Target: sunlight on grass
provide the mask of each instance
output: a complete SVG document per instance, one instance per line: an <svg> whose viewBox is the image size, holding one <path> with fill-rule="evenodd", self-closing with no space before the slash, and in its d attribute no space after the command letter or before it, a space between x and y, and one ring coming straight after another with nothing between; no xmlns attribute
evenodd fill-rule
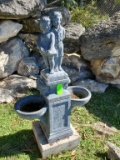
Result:
<svg viewBox="0 0 120 160"><path fill-rule="evenodd" d="M86 106L80 107L76 107L72 110L71 117L71 122L78 132L80 134L81 138L80 144L73 154L73 151L65 151L56 155L52 155L48 158L51 160L72 160L72 158L79 160L105 160L106 156L107 146L106 148L106 143L108 140L114 143L120 147L120 116L119 118L120 112L120 90L115 88L108 88L104 94L92 94L92 97L90 101ZM31 127L31 121L23 120L15 113L14 108L14 104L1 104L0 107L0 160L35 160L41 157L40 153L38 149ZM102 134L98 134L98 132L91 128L91 125L100 121L110 125L117 128L119 130L116 134L109 136Z"/></svg>

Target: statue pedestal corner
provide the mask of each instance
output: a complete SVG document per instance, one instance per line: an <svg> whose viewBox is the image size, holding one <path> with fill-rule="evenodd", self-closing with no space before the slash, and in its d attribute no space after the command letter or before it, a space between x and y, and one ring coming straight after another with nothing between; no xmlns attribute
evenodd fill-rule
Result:
<svg viewBox="0 0 120 160"><path fill-rule="evenodd" d="M42 158L46 158L50 156L52 154L57 154L62 151L67 150L72 150L78 147L78 146L80 142L80 137L79 135L72 125L71 124L71 129L73 132L74 133L70 136L52 143L48 143L46 138L40 126L40 122L38 121L34 121L32 124L33 131L35 136L36 142L37 140L38 147L41 153L42 157Z"/></svg>

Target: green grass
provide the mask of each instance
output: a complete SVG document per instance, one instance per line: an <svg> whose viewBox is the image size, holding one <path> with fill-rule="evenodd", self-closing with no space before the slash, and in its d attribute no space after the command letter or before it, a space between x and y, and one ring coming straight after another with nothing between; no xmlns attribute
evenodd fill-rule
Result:
<svg viewBox="0 0 120 160"><path fill-rule="evenodd" d="M120 147L120 90L115 88L108 88L104 94L92 94L92 97L89 103L84 107L76 107L72 110L71 117L71 122L76 129L79 133L81 137L80 145L78 147L76 151L65 151L56 155L52 155L48 158L51 160L79 160L105 160L106 156L107 146L106 148L106 143L108 140L114 143ZM41 156L37 147L31 127L31 121L23 120L15 113L14 108L14 104L1 104L0 107L0 160L36 160L36 159L40 160ZM118 133L111 136L100 135L89 126L98 121L109 124L118 129Z"/></svg>

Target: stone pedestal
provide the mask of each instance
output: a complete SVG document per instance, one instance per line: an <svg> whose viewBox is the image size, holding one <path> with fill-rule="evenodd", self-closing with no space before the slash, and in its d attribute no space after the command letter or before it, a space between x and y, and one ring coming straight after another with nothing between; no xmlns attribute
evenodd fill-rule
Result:
<svg viewBox="0 0 120 160"><path fill-rule="evenodd" d="M43 70L41 71L41 75L40 77L37 81L37 87L41 94L41 95L45 96L44 97L54 93L55 95L56 93L56 87L58 84L62 84L63 85L63 89L66 90L67 90L68 85L70 82L70 80L66 72L64 71L55 72L54 74L50 74L45 72L45 70Z"/></svg>
<svg viewBox="0 0 120 160"><path fill-rule="evenodd" d="M40 151L43 158L45 158L51 155L52 154L56 154L64 150L70 150L74 149L79 145L80 141L80 137L76 130L71 126L72 127L70 127L73 133L72 135L66 138L56 141L53 143L48 143L46 138L41 128L40 123L39 121L36 121L32 123L33 130L38 146Z"/></svg>
<svg viewBox="0 0 120 160"><path fill-rule="evenodd" d="M41 95L45 101L47 107L47 111L43 118L44 118L43 122L41 119L40 124L42 129L45 135L48 142L51 143L63 138L68 137L72 135L72 131L70 127L70 115L71 101L70 94L67 90L68 83L70 82L69 78L66 72L62 71L56 72L53 74L48 74L46 70L42 70L41 73L41 75L37 83L38 83L38 87L37 87L39 90ZM57 94L57 87L59 84L62 85L62 94Z"/></svg>
<svg viewBox="0 0 120 160"><path fill-rule="evenodd" d="M68 137L68 136L72 135L72 131L70 127L70 106L71 108L70 94L67 90L63 90L63 94L62 95L52 94L48 95L50 96L45 97L45 100L48 107L46 115L46 123L44 123L41 121L40 120L40 124L47 139L49 143L53 142L62 138Z"/></svg>

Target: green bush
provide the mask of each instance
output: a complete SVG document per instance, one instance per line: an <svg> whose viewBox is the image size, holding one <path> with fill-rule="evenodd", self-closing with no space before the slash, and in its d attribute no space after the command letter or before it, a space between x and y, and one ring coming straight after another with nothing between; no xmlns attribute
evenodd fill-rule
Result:
<svg viewBox="0 0 120 160"><path fill-rule="evenodd" d="M108 18L108 15L102 15L98 9L96 7L92 6L88 5L90 6L86 6L86 7L81 9L81 8L78 7L72 10L71 13L72 17L71 15L71 21L74 22L80 23L86 28L88 28L94 24L98 23L99 21L104 19Z"/></svg>

